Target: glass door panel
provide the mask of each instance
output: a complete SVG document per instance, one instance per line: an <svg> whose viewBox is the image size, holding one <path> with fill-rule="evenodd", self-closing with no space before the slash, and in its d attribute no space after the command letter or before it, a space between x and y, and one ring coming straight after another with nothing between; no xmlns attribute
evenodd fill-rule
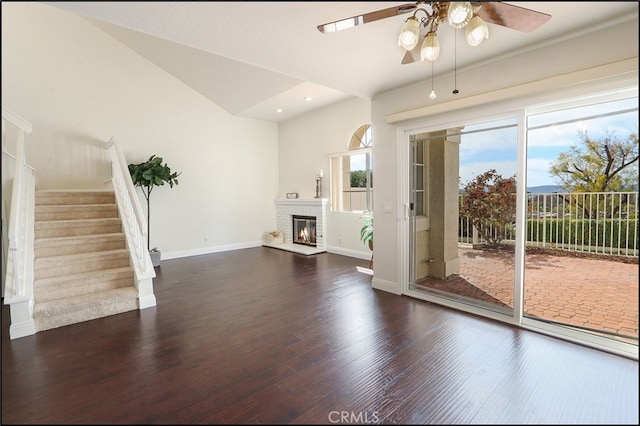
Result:
<svg viewBox="0 0 640 426"><path fill-rule="evenodd" d="M570 107L528 115L527 124L527 166L528 208L526 226L524 297L523 317L561 325L576 330L637 344L638 338L638 160L638 110L637 97Z"/></svg>
<svg viewBox="0 0 640 426"><path fill-rule="evenodd" d="M517 118L501 120L445 130L412 135L410 139L409 198L410 202L409 217L409 289L512 315L514 289L515 189L502 197L512 205L487 205L487 211L474 211L476 222L464 209L464 197L475 197L478 202L490 202L491 194L484 196L480 193L465 194L466 185L491 171L495 178L506 180L515 177L517 166ZM483 180L490 194L494 183Z"/></svg>

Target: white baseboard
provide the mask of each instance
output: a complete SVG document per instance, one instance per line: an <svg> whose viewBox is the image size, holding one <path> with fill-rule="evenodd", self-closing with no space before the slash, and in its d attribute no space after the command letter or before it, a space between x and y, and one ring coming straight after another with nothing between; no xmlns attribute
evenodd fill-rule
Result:
<svg viewBox="0 0 640 426"><path fill-rule="evenodd" d="M144 295L146 296L141 296L138 298L138 302L139 308L140 310L156 306L156 303L157 304L155 295Z"/></svg>
<svg viewBox="0 0 640 426"><path fill-rule="evenodd" d="M9 330L10 338L11 340L36 334L35 325L33 321L25 323L21 324L11 324Z"/></svg>
<svg viewBox="0 0 640 426"><path fill-rule="evenodd" d="M401 286L397 283L392 282L379 279L374 277L372 280L372 288L384 291L398 295L402 294Z"/></svg>
<svg viewBox="0 0 640 426"><path fill-rule="evenodd" d="M359 272L364 273L369 275L373 275L373 270L371 269L358 266L356 267L358 271Z"/></svg>
<svg viewBox="0 0 640 426"><path fill-rule="evenodd" d="M371 256L371 252L367 250L368 251L360 251L333 246L327 246L327 252L365 260L370 260Z"/></svg>
<svg viewBox="0 0 640 426"><path fill-rule="evenodd" d="M237 244L206 247L197 249L181 251L176 251L172 252L162 253L162 260L166 260L171 259L188 257L206 254L210 254L215 253L235 250L249 248L258 247L263 245L262 241L257 241L255 242L241 243Z"/></svg>

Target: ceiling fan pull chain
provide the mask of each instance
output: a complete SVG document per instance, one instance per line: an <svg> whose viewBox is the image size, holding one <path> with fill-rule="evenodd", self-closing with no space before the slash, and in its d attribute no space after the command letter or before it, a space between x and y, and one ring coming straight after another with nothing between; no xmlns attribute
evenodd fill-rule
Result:
<svg viewBox="0 0 640 426"><path fill-rule="evenodd" d="M458 29L454 30L454 89L452 93L454 94L454 95L459 93L459 92L457 88L457 37Z"/></svg>
<svg viewBox="0 0 640 426"><path fill-rule="evenodd" d="M434 89L434 63L435 62L431 61L431 91L429 97L431 100L435 100L437 96L437 95Z"/></svg>

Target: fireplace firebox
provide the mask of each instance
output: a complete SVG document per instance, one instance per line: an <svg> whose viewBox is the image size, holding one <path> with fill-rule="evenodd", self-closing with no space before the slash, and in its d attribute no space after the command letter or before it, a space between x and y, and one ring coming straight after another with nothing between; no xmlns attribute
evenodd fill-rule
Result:
<svg viewBox="0 0 640 426"><path fill-rule="evenodd" d="M316 236L316 216L308 216L292 215L293 243L316 247L317 243Z"/></svg>

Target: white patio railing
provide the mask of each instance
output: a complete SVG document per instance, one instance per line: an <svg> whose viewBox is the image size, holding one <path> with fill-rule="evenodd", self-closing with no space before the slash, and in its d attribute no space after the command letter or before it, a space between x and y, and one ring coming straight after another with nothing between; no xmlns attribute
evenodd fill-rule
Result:
<svg viewBox="0 0 640 426"><path fill-rule="evenodd" d="M526 245L531 246L622 256L638 256L639 248L638 211L638 192L566 192L562 193L536 193L528 194ZM459 227L459 243L477 243L482 240L472 225L469 217L460 216ZM515 239L514 224L506 224L504 242ZM465 195L460 194L460 203Z"/></svg>

